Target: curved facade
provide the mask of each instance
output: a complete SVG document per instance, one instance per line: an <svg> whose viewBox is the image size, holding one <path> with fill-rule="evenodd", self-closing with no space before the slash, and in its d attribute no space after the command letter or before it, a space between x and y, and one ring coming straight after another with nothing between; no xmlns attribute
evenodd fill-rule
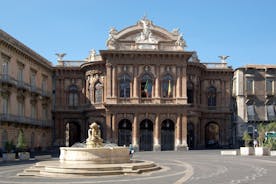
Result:
<svg viewBox="0 0 276 184"><path fill-rule="evenodd" d="M103 137L105 141L127 146L131 143L139 151L181 150L203 148L214 148L228 146L231 142L231 114L230 109L232 69L224 62L218 63L201 63L197 57L196 52L185 51L186 43L178 30L168 31L155 25L149 20L144 18L135 25L119 31L113 28L110 31L107 43L108 50L101 50L98 56L93 50L85 61L59 61L61 65L54 68L55 102L54 116L55 124L55 132L54 136L56 145L71 145L75 142L84 141L87 134L88 124L94 121L100 125ZM66 66L71 62L83 63L79 66Z"/></svg>

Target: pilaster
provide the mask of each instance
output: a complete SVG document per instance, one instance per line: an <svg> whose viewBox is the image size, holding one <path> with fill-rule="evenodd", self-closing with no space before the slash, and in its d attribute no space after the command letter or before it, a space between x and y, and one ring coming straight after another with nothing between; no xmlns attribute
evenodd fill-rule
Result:
<svg viewBox="0 0 276 184"><path fill-rule="evenodd" d="M139 151L139 128L138 119L138 115L136 112L134 115L133 123L133 127L132 140L132 144L135 151Z"/></svg>
<svg viewBox="0 0 276 184"><path fill-rule="evenodd" d="M161 128L159 120L159 114L156 114L155 121L154 136L154 151L161 151L160 139L161 137Z"/></svg>

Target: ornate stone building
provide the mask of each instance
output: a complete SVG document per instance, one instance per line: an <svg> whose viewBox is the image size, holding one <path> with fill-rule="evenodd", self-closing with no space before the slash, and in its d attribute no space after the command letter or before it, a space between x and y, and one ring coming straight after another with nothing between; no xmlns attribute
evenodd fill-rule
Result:
<svg viewBox="0 0 276 184"><path fill-rule="evenodd" d="M44 148L51 145L52 141L52 116L51 112L52 106L52 68L51 63L20 42L0 29L0 149L4 150L4 146L7 141L13 141L13 144L17 144L17 139L20 129L23 130L28 148Z"/></svg>
<svg viewBox="0 0 276 184"><path fill-rule="evenodd" d="M98 56L93 49L87 59L78 61L63 60L62 56L58 59L59 65L54 68L54 102L53 117L55 122L54 137L55 145L71 145L76 142L86 140L88 125L92 122L96 122L100 125L104 141L126 146L131 143L138 150L144 151L153 150L177 150L203 148L212 148L228 146L231 142L232 125L231 120L231 83L233 71L227 64L224 59L217 63L201 63L194 51L184 51L186 44L178 29L170 32L153 24L150 20L144 18L133 25L118 32L114 27L110 30L107 42L108 49L100 51Z"/></svg>
<svg viewBox="0 0 276 184"><path fill-rule="evenodd" d="M246 66L235 69L233 80L233 102L235 102L234 107L234 122L235 130L233 138L237 137L236 138L237 145L242 144L242 137L244 132L247 131L253 138L257 136L256 128L259 123L266 123L276 121L275 107L276 101L276 91L275 93L276 85L276 65L246 65Z"/></svg>

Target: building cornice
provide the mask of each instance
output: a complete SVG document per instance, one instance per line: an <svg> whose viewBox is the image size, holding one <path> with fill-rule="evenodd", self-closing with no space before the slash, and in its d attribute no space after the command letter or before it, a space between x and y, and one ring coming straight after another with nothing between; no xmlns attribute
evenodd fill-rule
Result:
<svg viewBox="0 0 276 184"><path fill-rule="evenodd" d="M44 66L44 67L52 69L52 64L48 60L37 53L22 43L17 40L7 33L0 29L0 44L5 45L3 46L11 47L17 51L21 54L32 59L33 60Z"/></svg>

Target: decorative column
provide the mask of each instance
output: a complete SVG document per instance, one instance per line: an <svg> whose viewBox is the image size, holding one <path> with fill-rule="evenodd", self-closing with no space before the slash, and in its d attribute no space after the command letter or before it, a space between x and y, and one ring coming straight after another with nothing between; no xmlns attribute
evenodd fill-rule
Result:
<svg viewBox="0 0 276 184"><path fill-rule="evenodd" d="M187 150L188 149L187 140L187 116L185 113L182 117L182 147Z"/></svg>
<svg viewBox="0 0 276 184"><path fill-rule="evenodd" d="M116 76L116 66L113 66L112 71L112 98L116 98L117 96L117 89L116 91L117 87L116 81L117 83Z"/></svg>
<svg viewBox="0 0 276 184"><path fill-rule="evenodd" d="M106 87L107 93L107 98L111 98L111 91L112 83L111 72L112 74L111 69L111 64L109 63L106 64L107 70L107 74L106 79L107 83L106 81L107 85Z"/></svg>
<svg viewBox="0 0 276 184"><path fill-rule="evenodd" d="M155 96L156 98L160 98L160 91L159 87L160 89L159 85L160 81L159 83L160 79L159 81L160 75L159 76L160 70L160 66L158 65L156 65L156 72L155 87Z"/></svg>
<svg viewBox="0 0 276 184"><path fill-rule="evenodd" d="M183 66L181 74L182 80L181 78L182 86L182 94L181 96L184 100L185 105L187 102L187 84L186 86L187 82L186 68L187 67Z"/></svg>
<svg viewBox="0 0 276 184"><path fill-rule="evenodd" d="M176 150L180 150L181 146L181 132L182 130L181 117L183 115L179 114L177 116L176 128L175 143L175 148Z"/></svg>
<svg viewBox="0 0 276 184"><path fill-rule="evenodd" d="M179 98L181 94L181 75L180 77L181 73L181 69L180 66L177 66L176 69L177 74L176 78L177 76L176 81L176 98Z"/></svg>
<svg viewBox="0 0 276 184"><path fill-rule="evenodd" d="M106 113L106 142L112 142L112 127L114 127L110 124L112 123L111 120L111 114L109 110L107 110Z"/></svg>
<svg viewBox="0 0 276 184"><path fill-rule="evenodd" d="M136 113L135 112L133 121L133 125L132 130L133 128L132 135L132 144L135 151L139 151L139 124L137 118L138 120L138 114Z"/></svg>
<svg viewBox="0 0 276 184"><path fill-rule="evenodd" d="M133 96L134 98L138 98L137 93L137 86L138 88L137 81L137 72L138 74L137 70L138 70L136 65L134 65L133 69L134 73L133 71L134 76L133 87Z"/></svg>
<svg viewBox="0 0 276 184"><path fill-rule="evenodd" d="M159 120L159 114L156 114L155 122L154 133L154 151L161 151L160 139L161 137L161 128Z"/></svg>
<svg viewBox="0 0 276 184"><path fill-rule="evenodd" d="M118 129L116 121L116 114L112 114L112 134L113 136L112 137L113 143L117 144L118 142Z"/></svg>

